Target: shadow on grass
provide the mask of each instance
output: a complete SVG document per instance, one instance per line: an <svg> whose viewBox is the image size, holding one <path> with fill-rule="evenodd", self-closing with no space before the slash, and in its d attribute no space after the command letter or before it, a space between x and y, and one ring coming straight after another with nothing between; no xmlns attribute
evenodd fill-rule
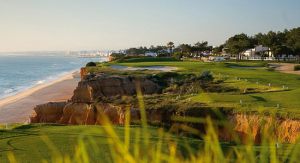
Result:
<svg viewBox="0 0 300 163"><path fill-rule="evenodd" d="M250 94L251 97L258 101L263 102L267 102L267 100L265 98L257 96L251 95Z"/></svg>
<svg viewBox="0 0 300 163"><path fill-rule="evenodd" d="M19 130L20 129L21 130L25 129L23 130L30 129L44 126L66 126L62 124L51 123L43 124L45 123L40 123L38 124L33 124L23 125L13 128Z"/></svg>

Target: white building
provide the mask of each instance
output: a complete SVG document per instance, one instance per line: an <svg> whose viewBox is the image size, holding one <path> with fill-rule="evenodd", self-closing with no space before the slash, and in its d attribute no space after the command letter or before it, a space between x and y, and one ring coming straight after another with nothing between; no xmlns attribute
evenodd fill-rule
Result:
<svg viewBox="0 0 300 163"><path fill-rule="evenodd" d="M259 45L252 49L249 49L243 52L242 57L242 59L253 60L273 60L275 59L273 53L272 53L270 48L269 47L265 47L261 45Z"/></svg>
<svg viewBox="0 0 300 163"><path fill-rule="evenodd" d="M146 51L145 56L152 57L157 57L159 55L157 53L153 52L147 52Z"/></svg>

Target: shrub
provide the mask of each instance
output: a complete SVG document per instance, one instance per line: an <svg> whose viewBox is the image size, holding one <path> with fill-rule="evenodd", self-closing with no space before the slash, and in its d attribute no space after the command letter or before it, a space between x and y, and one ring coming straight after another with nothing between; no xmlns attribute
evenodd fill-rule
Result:
<svg viewBox="0 0 300 163"><path fill-rule="evenodd" d="M176 72L162 72L155 75L160 78L166 78L164 79L171 78L175 78L179 76L180 75Z"/></svg>
<svg viewBox="0 0 300 163"><path fill-rule="evenodd" d="M300 69L300 65L295 65L294 67L294 71L299 71Z"/></svg>
<svg viewBox="0 0 300 163"><path fill-rule="evenodd" d="M174 58L178 60L180 60L182 58L183 54L180 52L174 52L173 55Z"/></svg>
<svg viewBox="0 0 300 163"><path fill-rule="evenodd" d="M215 79L214 78L211 72L209 71L204 71L200 76L200 80L204 82L211 82Z"/></svg>
<svg viewBox="0 0 300 163"><path fill-rule="evenodd" d="M114 61L122 61L124 59L125 55L126 54L120 53L113 53L110 55L111 59L109 60Z"/></svg>
<svg viewBox="0 0 300 163"><path fill-rule="evenodd" d="M94 67L98 65L94 62L90 62L86 64L86 67Z"/></svg>

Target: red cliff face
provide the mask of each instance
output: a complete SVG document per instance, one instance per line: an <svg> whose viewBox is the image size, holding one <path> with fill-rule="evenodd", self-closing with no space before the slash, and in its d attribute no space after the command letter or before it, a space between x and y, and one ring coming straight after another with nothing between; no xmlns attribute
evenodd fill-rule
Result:
<svg viewBox="0 0 300 163"><path fill-rule="evenodd" d="M89 75L88 74L88 72L86 68L84 67L83 66L80 70L81 81L82 80L83 80L85 76Z"/></svg>
<svg viewBox="0 0 300 163"><path fill-rule="evenodd" d="M128 76L124 77L120 76L110 76L102 74L102 75L95 76L90 79L84 79L80 81L77 87L74 91L74 94L70 101L61 103L50 103L39 105L34 108L35 113L32 115L31 120L32 123L57 123L77 125L92 124L101 124L101 114L105 115L115 124L124 124L125 109L120 106L115 106L111 104L98 102L98 99L119 96L127 95L131 96L136 95L136 87L138 83L143 94L149 94L160 93L161 89L159 85L148 79L142 77L136 78ZM137 120L139 116L136 109L131 108L132 120ZM83 68L81 71L82 78L86 78L86 70Z"/></svg>
<svg viewBox="0 0 300 163"><path fill-rule="evenodd" d="M37 105L34 109L34 113L30 119L32 123L58 123L63 113L63 110L67 103L65 102L56 102L54 103L50 102L50 103L39 105Z"/></svg>
<svg viewBox="0 0 300 163"><path fill-rule="evenodd" d="M136 88L138 83L140 87L143 94L152 94L159 93L161 92L161 88L157 84L150 80L145 78L136 78L128 76L124 77L120 76L99 75L89 80L84 80L80 81L77 88L75 89L74 94L71 100L74 102L94 102L98 99L102 97L110 97L117 96L130 95L128 96L136 95Z"/></svg>
<svg viewBox="0 0 300 163"><path fill-rule="evenodd" d="M83 103L74 103L70 102L70 103L59 104L53 103L49 103L41 105L35 107L35 114L31 118L31 123L55 123L75 125L93 125L102 124L102 116L106 116L112 124L125 124L125 117L126 107L115 106L115 105L104 103L91 104ZM140 121L140 113L138 109L130 108L131 122Z"/></svg>
<svg viewBox="0 0 300 163"><path fill-rule="evenodd" d="M300 121L298 120L286 119L270 117L270 116L253 115L239 114L235 114L228 116L229 123L230 121L235 132L240 134L244 141L246 141L246 139L250 138L255 141L254 142L258 143L262 142L262 138L264 137L264 134L272 134L276 140L276 141L281 142L287 142L294 143L300 135Z"/></svg>
<svg viewBox="0 0 300 163"><path fill-rule="evenodd" d="M31 123L56 123L74 125L102 125L102 115L106 116L112 124L125 125L125 113L129 106L117 106L113 104L103 103L92 104L82 103L50 103L39 105L35 108L35 114L31 118ZM227 141L231 141L238 137L243 143L250 139L257 143L261 143L265 131L268 135L270 132L277 142L295 143L300 134L300 120L282 119L265 116L240 114L230 114L226 116L229 123L229 128L219 128L217 132L221 140ZM171 125L176 123L171 121L171 117L175 114L167 111L155 110L147 110L146 113L148 122L154 124L164 124L168 123ZM139 122L141 117L139 109L130 108L131 122ZM205 130L202 128L197 128L200 130ZM194 127L198 126L191 126Z"/></svg>

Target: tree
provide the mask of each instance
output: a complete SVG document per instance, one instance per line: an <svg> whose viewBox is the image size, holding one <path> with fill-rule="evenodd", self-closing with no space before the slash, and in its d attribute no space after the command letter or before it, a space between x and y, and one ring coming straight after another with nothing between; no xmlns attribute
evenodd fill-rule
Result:
<svg viewBox="0 0 300 163"><path fill-rule="evenodd" d="M293 29L287 32L286 36L287 44L287 45L294 54L298 56L298 61L300 61L300 27Z"/></svg>
<svg viewBox="0 0 300 163"><path fill-rule="evenodd" d="M282 54L291 54L292 52L292 50L288 47L284 45L277 45L272 47L272 51L276 59L277 58L279 61L279 56Z"/></svg>
<svg viewBox="0 0 300 163"><path fill-rule="evenodd" d="M202 42L198 42L193 46L195 47L199 50L197 51L206 51L208 48L208 42L206 41Z"/></svg>
<svg viewBox="0 0 300 163"><path fill-rule="evenodd" d="M94 62L88 62L86 65L86 67L94 67L98 65Z"/></svg>
<svg viewBox="0 0 300 163"><path fill-rule="evenodd" d="M224 47L224 45L219 45L221 46L217 46L212 49L212 53L218 55L220 55L221 54Z"/></svg>
<svg viewBox="0 0 300 163"><path fill-rule="evenodd" d="M213 50L212 49L212 46L208 46L208 42L206 41L202 41L204 42L197 42L192 48L192 52L195 52L197 56L198 56L202 57L204 52L209 51Z"/></svg>
<svg viewBox="0 0 300 163"><path fill-rule="evenodd" d="M144 54L146 54L144 53L148 51L147 47L142 47L142 46L138 48L130 48L126 50L126 54L129 55L137 55Z"/></svg>
<svg viewBox="0 0 300 163"><path fill-rule="evenodd" d="M264 34L260 33L256 35L255 35L254 39L256 40L256 43L264 46L269 47L274 56L279 59L279 56L282 54L287 54L291 52L290 48L286 45L286 32L288 31L282 32L276 32L270 31L266 34Z"/></svg>
<svg viewBox="0 0 300 163"><path fill-rule="evenodd" d="M176 59L179 60L182 58L183 54L182 53L177 51L178 52L174 52L172 56Z"/></svg>
<svg viewBox="0 0 300 163"><path fill-rule="evenodd" d="M176 52L180 52L182 55L183 56L187 57L191 57L192 50L192 46L188 44L181 44L176 48Z"/></svg>
<svg viewBox="0 0 300 163"><path fill-rule="evenodd" d="M167 46L169 50L170 55L172 55L173 51L173 49L175 46L173 42L169 42L168 41Z"/></svg>
<svg viewBox="0 0 300 163"><path fill-rule="evenodd" d="M246 34L242 33L234 36L228 39L225 44L225 47L228 48L228 52L236 56L237 60L240 60L242 55L241 53L250 48L253 48L254 46L254 44L253 39L249 38Z"/></svg>

